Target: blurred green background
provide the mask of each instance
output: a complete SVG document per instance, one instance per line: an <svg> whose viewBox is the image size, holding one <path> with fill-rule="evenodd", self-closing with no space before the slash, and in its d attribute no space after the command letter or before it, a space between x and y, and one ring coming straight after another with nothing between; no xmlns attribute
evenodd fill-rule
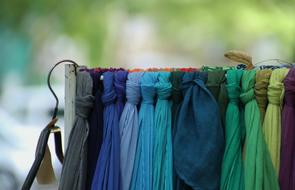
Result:
<svg viewBox="0 0 295 190"><path fill-rule="evenodd" d="M226 65L230 63L222 56L227 50L236 49L248 52L252 55L254 63L265 59L278 58L290 61L295 60L295 0L256 0L240 1L218 0L118 0L83 1L75 0L1 0L0 7L0 123L1 130L0 137L0 149L4 150L1 145L6 146L7 142L1 139L22 139L17 137L11 137L18 132L23 136L23 130L8 131L14 126L26 127L26 131L32 134L39 135L33 129L41 130L47 124L54 105L54 101L46 86L46 77L49 70L58 60L69 59L75 60L78 64L94 67L122 67L126 68L143 67L200 67L204 65ZM27 138L28 148L25 156L20 154L20 150L10 153L2 153L0 157L0 185L8 180L1 180L1 172L6 165L11 168L20 163L12 172L15 176L21 176L17 183L21 183L31 164L37 139L31 135ZM61 101L61 114L64 106L64 71L62 66L54 72L52 80L56 91ZM16 159L15 163L7 163L12 158ZM62 113L59 125L63 126ZM14 148L7 148L7 152L11 152ZM14 140L18 145L24 142ZM19 157L26 162L19 163Z"/></svg>
<svg viewBox="0 0 295 190"><path fill-rule="evenodd" d="M0 8L0 35L1 79L8 72L12 71L18 73L25 84L38 84L42 83L48 68L58 60L64 58L70 58L76 60L81 64L96 67L123 66L128 65L128 54L132 57L137 56L132 54L148 52L168 57L167 62L162 64L168 66L173 57L181 63L183 56L184 64L195 65L225 64L221 54L230 49L246 50L258 59L273 58L294 59L295 41L295 0L278 0L274 1L266 0L233 1L225 0L208 0L204 1L198 0L124 0L117 1L111 0L90 1L66 0L62 1L52 0L48 1L30 0L15 1L7 0L2 0ZM132 67L139 65L135 62L130 63Z"/></svg>

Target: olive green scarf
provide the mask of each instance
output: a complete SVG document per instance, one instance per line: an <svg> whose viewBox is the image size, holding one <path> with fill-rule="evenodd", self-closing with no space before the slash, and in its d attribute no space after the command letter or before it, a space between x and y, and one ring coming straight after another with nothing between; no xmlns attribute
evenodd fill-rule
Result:
<svg viewBox="0 0 295 190"><path fill-rule="evenodd" d="M262 122L264 119L264 118L268 102L267 97L267 91L269 83L270 75L271 77L272 70L260 70L256 72L256 77L255 90L255 94L256 100L260 110Z"/></svg>
<svg viewBox="0 0 295 190"><path fill-rule="evenodd" d="M266 143L269 150L271 156L272 162L276 171L277 175L279 171L280 159L281 133L281 105L284 93L284 86L283 81L287 74L289 69L285 68L280 68L282 69L277 69L273 71L269 81L268 92L267 92L269 104L268 104L264 120L263 127L264 134Z"/></svg>

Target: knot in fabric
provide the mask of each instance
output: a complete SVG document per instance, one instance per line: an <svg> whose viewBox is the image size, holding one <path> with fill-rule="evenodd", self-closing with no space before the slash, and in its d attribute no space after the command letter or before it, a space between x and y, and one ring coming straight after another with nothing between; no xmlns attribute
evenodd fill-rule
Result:
<svg viewBox="0 0 295 190"><path fill-rule="evenodd" d="M258 70L256 73L256 79L255 88L254 86L256 100L259 108L260 109L261 117L262 118L264 119L265 114L268 103L267 92L268 87L271 74L272 74L272 70Z"/></svg>
<svg viewBox="0 0 295 190"><path fill-rule="evenodd" d="M140 86L139 82L141 77L143 73L139 72L135 73L131 73L128 75L128 79L126 83L126 94L127 102L132 103L130 104L137 105L139 103L140 99Z"/></svg>
<svg viewBox="0 0 295 190"><path fill-rule="evenodd" d="M149 104L154 104L154 100L156 95L156 91L155 84L157 80L158 73L154 72L146 72L141 79L140 84L141 82L141 89L142 99L142 103Z"/></svg>
<svg viewBox="0 0 295 190"><path fill-rule="evenodd" d="M158 99L163 100L168 100L171 95L172 90L172 86L170 82L169 83L170 73L168 72L160 72L158 76L158 83L157 81L156 86L158 97Z"/></svg>
<svg viewBox="0 0 295 190"><path fill-rule="evenodd" d="M194 72L186 72L185 74L184 72L182 83L182 88L183 96L184 96L187 90L192 86L193 86L194 82L193 82L195 74Z"/></svg>
<svg viewBox="0 0 295 190"><path fill-rule="evenodd" d="M114 78L114 73L110 71L108 71L103 74L103 81L104 91L102 97L102 101L104 105L109 105L115 102L116 98L117 98L116 94L114 90L113 82Z"/></svg>
<svg viewBox="0 0 295 190"><path fill-rule="evenodd" d="M156 93L156 88L153 86L141 86L142 98L142 103L150 104L154 104L154 101Z"/></svg>
<svg viewBox="0 0 295 190"><path fill-rule="evenodd" d="M206 74L197 72L195 73L185 73L183 77L183 86L185 94L178 116L176 132L173 139L174 167L179 178L186 182L186 184L194 189L218 189L220 178L219 174L220 170L223 151L223 134L220 119L220 115L217 104L212 95L205 86Z"/></svg>
<svg viewBox="0 0 295 190"><path fill-rule="evenodd" d="M207 81L208 77L208 73L204 72L196 72L194 76L194 78L193 82L201 87L205 89L206 88L207 88L205 84Z"/></svg>
<svg viewBox="0 0 295 190"><path fill-rule="evenodd" d="M115 91L117 96L117 100L123 102L125 101L125 95L126 85L126 81L128 73L129 72L125 71L119 70L121 71L116 71L114 77L114 81Z"/></svg>
<svg viewBox="0 0 295 190"><path fill-rule="evenodd" d="M268 90L267 92L269 103L276 105L280 105L281 96L283 91L283 84L279 82L275 82L268 86Z"/></svg>
<svg viewBox="0 0 295 190"><path fill-rule="evenodd" d="M93 85L93 81L90 74L87 72L82 71L77 73L76 84L76 97L83 97L87 95L92 95Z"/></svg>
<svg viewBox="0 0 295 190"><path fill-rule="evenodd" d="M207 73L203 72L199 72L195 73L195 74L193 82L196 84L197 84L203 88L207 88L205 84L207 80Z"/></svg>
<svg viewBox="0 0 295 190"><path fill-rule="evenodd" d="M276 105L280 105L281 103L284 88L283 81L285 78L289 70L290 69L285 68L281 68L273 71L269 81L268 92L267 91L269 103Z"/></svg>
<svg viewBox="0 0 295 190"><path fill-rule="evenodd" d="M263 79L262 79L256 82L255 87L255 95L259 97L265 97L267 94L267 90L269 82L269 79L265 78Z"/></svg>
<svg viewBox="0 0 295 190"><path fill-rule="evenodd" d="M242 91L240 97L242 103L246 104L254 99L255 99L254 88L255 84L256 70L246 70L248 71L244 71L242 76L241 83Z"/></svg>
<svg viewBox="0 0 295 190"><path fill-rule="evenodd" d="M237 104L239 101L240 95L241 93L240 80L242 76L243 72L242 70L228 70L226 76L227 74L227 85L226 85L228 97L230 102Z"/></svg>
<svg viewBox="0 0 295 190"><path fill-rule="evenodd" d="M249 89L248 91L241 93L240 98L243 103L246 104L255 98L254 91L254 89Z"/></svg>
<svg viewBox="0 0 295 190"><path fill-rule="evenodd" d="M75 101L76 107L76 115L84 119L87 119L92 109L94 101L94 97L91 95L86 95L88 96L80 97L76 97Z"/></svg>
<svg viewBox="0 0 295 190"><path fill-rule="evenodd" d="M230 84L226 85L226 86L228 93L229 101L233 103L236 103L236 105L239 101L240 96L241 92L241 89L239 85L235 83Z"/></svg>
<svg viewBox="0 0 295 190"><path fill-rule="evenodd" d="M205 88L206 88L205 85L206 82L208 77L206 72L188 72L183 75L182 90L183 88L183 97L188 89L196 84L197 84Z"/></svg>
<svg viewBox="0 0 295 190"><path fill-rule="evenodd" d="M78 72L77 74L77 78L76 80L77 82L76 87L77 85L76 102L75 100L76 108L76 115L84 119L87 119L91 111L93 106L94 98L92 95L93 82L91 76L88 72Z"/></svg>

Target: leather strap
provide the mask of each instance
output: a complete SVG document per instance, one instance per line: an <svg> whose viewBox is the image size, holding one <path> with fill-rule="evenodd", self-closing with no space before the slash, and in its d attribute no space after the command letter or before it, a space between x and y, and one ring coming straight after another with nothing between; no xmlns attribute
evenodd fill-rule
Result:
<svg viewBox="0 0 295 190"><path fill-rule="evenodd" d="M39 184L50 184L55 182L56 180L56 179L53 168L52 164L51 155L48 145L47 144L44 157L37 174L37 180Z"/></svg>
<svg viewBox="0 0 295 190"><path fill-rule="evenodd" d="M62 163L63 159L63 156L61 142L61 135L60 128L56 126L54 126L57 121L57 118L55 118L43 129L39 137L37 146L36 150L35 159L22 187L22 190L29 190L31 187L34 180L36 176L39 183L43 184L47 184L53 182L55 179L54 171L53 170L50 152L49 148L47 143L48 143L49 136L51 132L54 133L55 139L55 150L58 157L61 163Z"/></svg>

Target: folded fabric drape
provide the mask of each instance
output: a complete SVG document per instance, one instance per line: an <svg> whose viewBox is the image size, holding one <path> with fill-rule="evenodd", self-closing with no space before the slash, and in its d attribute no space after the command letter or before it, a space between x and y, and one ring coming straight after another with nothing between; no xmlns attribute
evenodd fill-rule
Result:
<svg viewBox="0 0 295 190"><path fill-rule="evenodd" d="M283 81L288 72L288 68L280 68L282 69L277 69L273 71L269 81L268 92L267 90L269 104L268 104L263 125L263 129L266 143L270 153L273 165L278 176L280 160L281 134L281 105L283 97L284 91L284 86Z"/></svg>
<svg viewBox="0 0 295 190"><path fill-rule="evenodd" d="M182 102L183 98L182 91L182 78L184 74L185 73L180 71L176 71L171 73L171 77L172 91L172 142L174 142L174 138L175 134L177 131L177 123L179 115L180 109ZM186 184L177 176L174 166L173 168L173 189L178 190L182 190L186 189Z"/></svg>
<svg viewBox="0 0 295 190"><path fill-rule="evenodd" d="M137 105L139 102L141 97L140 90L140 79L143 74L141 71L136 73L131 73L128 75L128 79L126 83L126 95L127 101L121 116L119 125L120 133L120 141L121 139L120 148L120 164L121 172L120 170L121 180L121 184L122 190L129 190L131 181L134 162L138 137L139 124L138 119L138 112Z"/></svg>
<svg viewBox="0 0 295 190"><path fill-rule="evenodd" d="M182 92L182 79L184 72L178 71L176 71L171 73L172 94L172 129L173 139L177 129L177 121L181 105L183 99Z"/></svg>
<svg viewBox="0 0 295 190"><path fill-rule="evenodd" d="M116 105L118 116L119 120L123 111L126 100L126 82L128 74L128 72L123 70L119 70L114 73L114 88L117 96Z"/></svg>
<svg viewBox="0 0 295 190"><path fill-rule="evenodd" d="M260 110L261 118L262 122L264 121L266 109L268 104L267 94L268 84L269 86L269 81L272 71L273 70L258 70L256 73L255 93L255 97Z"/></svg>
<svg viewBox="0 0 295 190"><path fill-rule="evenodd" d="M176 134L174 140L174 165L178 176L188 185L194 189L218 189L220 184L221 166L224 147L224 140L223 131L221 124L218 105L213 96L205 85L207 78L207 73L198 72L196 73L185 73L183 77L184 99L180 111Z"/></svg>
<svg viewBox="0 0 295 190"><path fill-rule="evenodd" d="M102 72L96 72L92 71L90 72L93 82L93 89L92 94L94 95L95 99L92 111L89 118L89 128L88 145L87 160L88 158L87 165L87 170L86 189L91 189L91 186L96 166L96 164L100 150L103 138L103 105L101 99L102 94L103 90L103 85L101 80L100 79Z"/></svg>
<svg viewBox="0 0 295 190"><path fill-rule="evenodd" d="M225 120L227 105L228 103L226 85L225 87L226 79L225 75L226 71L217 69L210 72L208 72L208 79L206 85L208 89L212 94L215 98L219 106L220 114L223 127L225 126Z"/></svg>
<svg viewBox="0 0 295 190"><path fill-rule="evenodd" d="M91 190L107 190L120 189L120 185L119 183L120 177L119 173L120 169L119 162L120 164L119 145L120 147L119 132L119 108L117 100L117 95L115 91L114 84L114 72L108 71L103 74L103 80L104 90L102 98L102 101L104 105L103 118L104 125L103 132L103 141L96 166L95 175L94 174Z"/></svg>
<svg viewBox="0 0 295 190"><path fill-rule="evenodd" d="M110 182L114 184L109 188L108 189L120 190L121 188L121 184L120 177L121 179L120 170L120 138L119 121L125 105L126 97L125 93L126 91L126 83L128 72L123 70L119 70L114 73L114 87L117 97L116 103L117 117L116 125L112 126L114 127L112 133L112 139L111 162L113 165L111 164L109 169L110 171L109 175L113 180Z"/></svg>
<svg viewBox="0 0 295 190"><path fill-rule="evenodd" d="M262 131L260 113L255 97L254 92L254 88L256 72L255 70L251 70L247 71L244 71L242 78L242 92L240 96L241 100L245 106L245 123L246 131L245 154L245 159L244 163L245 171L245 190L275 190L279 189L278 182L276 176L275 171L272 164L269 153L267 149Z"/></svg>
<svg viewBox="0 0 295 190"><path fill-rule="evenodd" d="M76 116L74 124L69 137L69 143L66 152L60 181L59 188L61 190L69 189L74 190L84 190L86 187L87 161L87 143L89 128L88 118L90 114L91 110L93 106L94 98L92 95L92 89L93 83L90 74L86 72L78 72L76 80L77 80L76 86L77 90L76 95Z"/></svg>
<svg viewBox="0 0 295 190"><path fill-rule="evenodd" d="M127 71L123 69L84 69L77 72L76 117L70 136L62 171L59 189L90 190L191 190L199 190L203 189L214 190L279 190L279 182L283 190L295 189L295 131L294 126L295 110L295 69L279 68L272 70L240 70L236 68L210 67L202 67L207 72L199 72L194 68L170 69L150 69L145 72L140 69L131 70Z"/></svg>
<svg viewBox="0 0 295 190"><path fill-rule="evenodd" d="M242 127L245 127L240 123L242 123L240 109L241 111L239 98L241 93L240 82L243 74L243 70L228 70L227 73L227 84L226 86L228 94L229 103L227 107L225 123L225 149L222 166L221 185L221 190L230 190L234 189L239 190L245 190L244 174L243 161L242 157L243 147Z"/></svg>
<svg viewBox="0 0 295 190"><path fill-rule="evenodd" d="M295 164L295 130L294 126L295 120L295 68L291 68L289 72L284 81L285 89L285 93L284 104L282 114L282 127L281 152L280 167L279 176L280 186L282 190L290 190L295 188L295 168L294 170Z"/></svg>
<svg viewBox="0 0 295 190"><path fill-rule="evenodd" d="M158 76L158 82L156 83L157 95L157 101L155 109L155 119L154 134L155 136L153 148L153 158L154 162L153 171L153 189L172 190L173 188L173 171L172 148L172 130L171 105L169 101L171 94L172 90L172 86L169 80L170 78L170 72L160 72Z"/></svg>
<svg viewBox="0 0 295 190"><path fill-rule="evenodd" d="M152 189L153 185L152 179L153 177L152 172L153 174L153 152L154 132L155 120L154 105L156 93L155 83L156 85L158 73L156 72L146 72L141 79L140 84L141 82L141 88L142 100L140 109L139 114L139 138L136 153L135 160L132 177L131 188L133 190L137 190L139 189L144 190L148 190Z"/></svg>

